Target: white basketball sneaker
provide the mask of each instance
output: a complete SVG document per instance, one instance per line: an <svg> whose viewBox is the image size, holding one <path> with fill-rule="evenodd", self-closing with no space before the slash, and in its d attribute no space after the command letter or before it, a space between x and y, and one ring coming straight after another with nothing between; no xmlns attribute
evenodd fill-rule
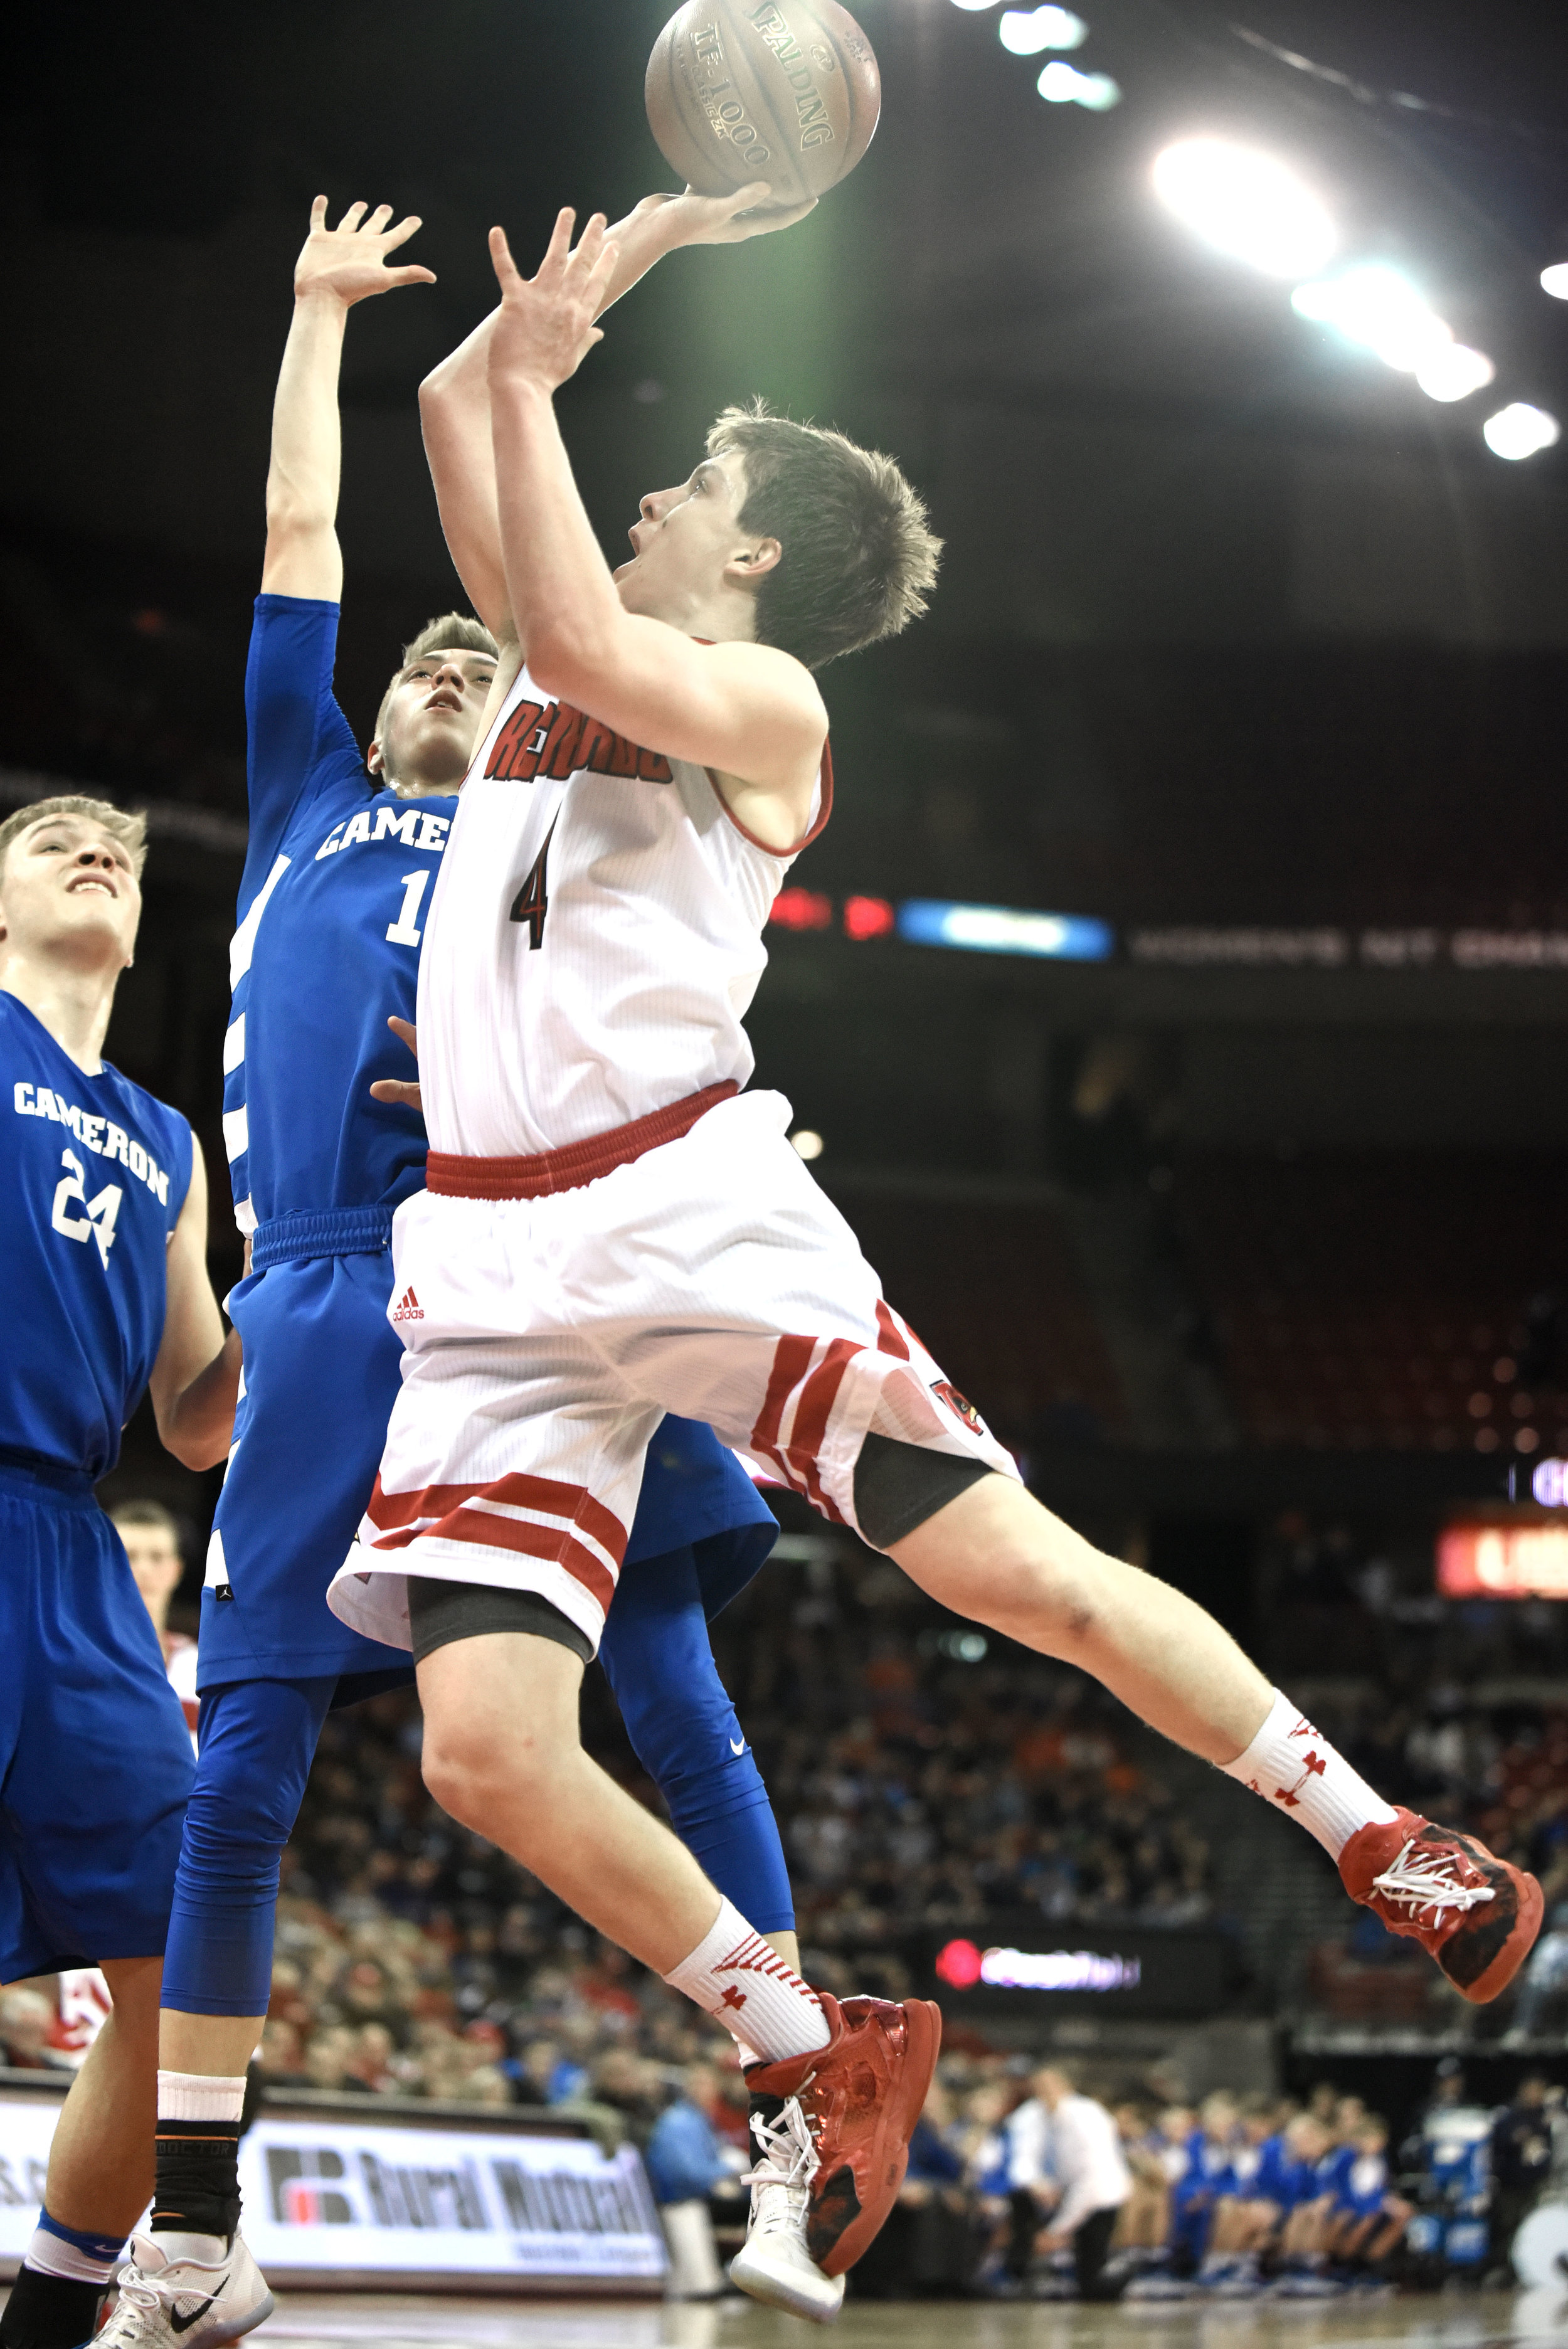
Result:
<svg viewBox="0 0 1568 2349"><path fill-rule="evenodd" d="M233 2236L227 2258L214 2265L167 2257L156 2234L132 2237L130 2262L119 2274L118 2301L111 2316L95 2339L91 2349L212 2349L212 2345L233 2342L260 2324L273 2312L273 2297L241 2235Z"/></svg>
<svg viewBox="0 0 1568 2349"><path fill-rule="evenodd" d="M824 2324L835 2321L841 2308L845 2288L844 2276L827 2277L809 2255L806 2235L810 2187L819 2167L818 2150L798 2098L789 2097L776 2122L753 2112L750 2126L758 2148L757 2162L744 2179L752 2189L747 2243L730 2264L730 2282L754 2299Z"/></svg>

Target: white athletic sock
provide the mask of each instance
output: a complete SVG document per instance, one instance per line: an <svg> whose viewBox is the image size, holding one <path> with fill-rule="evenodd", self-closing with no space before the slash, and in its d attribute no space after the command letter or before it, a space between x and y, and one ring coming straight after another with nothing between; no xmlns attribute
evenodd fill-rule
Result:
<svg viewBox="0 0 1568 2349"><path fill-rule="evenodd" d="M820 2002L808 1986L753 1930L727 1899L723 1900L717 1919L705 1938L684 1961L663 1978L727 2027L736 2040L770 2063L827 2045L830 2033Z"/></svg>
<svg viewBox="0 0 1568 2349"><path fill-rule="evenodd" d="M33 2271L71 2282L108 2286L124 2252L125 2238L70 2228L51 2218L46 2207L40 2210L39 2219L25 2255L25 2264Z"/></svg>
<svg viewBox="0 0 1568 2349"><path fill-rule="evenodd" d="M1391 1823L1398 1814L1379 1797L1286 1697L1275 1690L1271 1711L1251 1744L1236 1760L1222 1768L1274 1807L1286 1812L1315 1837L1336 1862L1348 1838L1365 1825Z"/></svg>
<svg viewBox="0 0 1568 2349"><path fill-rule="evenodd" d="M246 2085L245 2075L207 2075L160 2069L157 2076L158 2118L161 2120L202 2121L236 2124L242 2119Z"/></svg>

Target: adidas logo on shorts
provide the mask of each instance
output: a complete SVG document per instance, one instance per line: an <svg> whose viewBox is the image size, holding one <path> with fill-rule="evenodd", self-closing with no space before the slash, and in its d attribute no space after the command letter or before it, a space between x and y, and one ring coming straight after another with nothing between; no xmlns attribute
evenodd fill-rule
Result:
<svg viewBox="0 0 1568 2349"><path fill-rule="evenodd" d="M390 1316L393 1324L425 1318L423 1309L418 1303L411 1285L397 1302Z"/></svg>

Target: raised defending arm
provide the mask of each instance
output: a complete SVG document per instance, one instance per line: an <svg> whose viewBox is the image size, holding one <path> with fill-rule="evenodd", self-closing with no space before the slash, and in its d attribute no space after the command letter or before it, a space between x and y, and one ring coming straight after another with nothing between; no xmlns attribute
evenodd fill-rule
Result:
<svg viewBox="0 0 1568 2349"><path fill-rule="evenodd" d="M335 528L341 460L338 385L346 316L355 303L398 286L436 282L432 272L415 264L388 267L387 257L416 233L420 220L411 215L390 229L391 206L380 205L366 219L364 202L353 204L335 231L326 227L326 197L317 196L312 206L310 232L295 264L294 314L275 394L266 502L267 535L262 584L263 592L334 602L341 594L343 565Z"/></svg>

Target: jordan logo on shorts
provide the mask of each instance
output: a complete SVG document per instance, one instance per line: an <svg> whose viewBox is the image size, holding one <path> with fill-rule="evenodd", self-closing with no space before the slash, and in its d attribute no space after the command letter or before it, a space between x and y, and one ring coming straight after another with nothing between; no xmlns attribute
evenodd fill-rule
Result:
<svg viewBox="0 0 1568 2349"><path fill-rule="evenodd" d="M423 1309L419 1306L414 1288L410 1286L397 1302L390 1317L394 1324L409 1321L425 1318Z"/></svg>

